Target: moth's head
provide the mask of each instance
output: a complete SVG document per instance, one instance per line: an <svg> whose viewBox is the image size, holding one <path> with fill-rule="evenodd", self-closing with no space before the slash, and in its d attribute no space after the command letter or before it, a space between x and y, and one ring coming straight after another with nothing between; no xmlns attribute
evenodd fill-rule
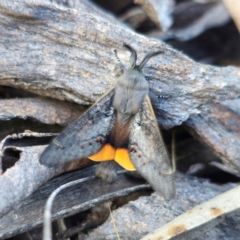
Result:
<svg viewBox="0 0 240 240"><path fill-rule="evenodd" d="M128 49L131 53L130 60L130 68L127 70L136 70L140 72L141 72L146 63L148 62L151 57L152 59L152 57L157 55L163 53L162 51L158 51L151 53L147 54L138 66L136 62L137 60L137 54L135 50L133 48L128 45L124 44L124 47Z"/></svg>

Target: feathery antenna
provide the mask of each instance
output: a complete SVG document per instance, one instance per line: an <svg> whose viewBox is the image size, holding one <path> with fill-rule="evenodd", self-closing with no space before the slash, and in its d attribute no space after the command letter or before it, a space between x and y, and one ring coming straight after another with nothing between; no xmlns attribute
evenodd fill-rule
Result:
<svg viewBox="0 0 240 240"><path fill-rule="evenodd" d="M162 51L159 51L155 52L147 54L140 64L139 63L138 68L141 72L142 69L149 60L151 58L159 54L160 54L164 53Z"/></svg>

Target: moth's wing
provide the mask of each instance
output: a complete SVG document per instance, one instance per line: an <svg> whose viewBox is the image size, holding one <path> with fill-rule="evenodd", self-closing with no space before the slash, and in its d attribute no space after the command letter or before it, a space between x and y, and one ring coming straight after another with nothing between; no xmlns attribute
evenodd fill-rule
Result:
<svg viewBox="0 0 240 240"><path fill-rule="evenodd" d="M43 153L40 158L40 162L45 165L50 166L54 166L62 164L83 158L91 155L96 153L104 145L115 121L115 116L114 112L113 103L114 90L111 89L98 101L86 112L58 135L50 144Z"/></svg>
<svg viewBox="0 0 240 240"><path fill-rule="evenodd" d="M130 157L133 163L136 168L140 173L149 183L153 188L155 190L161 193L164 197L169 198L174 197L175 193L175 189L174 178L172 169L167 151L160 132L158 126L156 119L150 100L148 96L146 96L138 113L132 119L130 127L129 148Z"/></svg>

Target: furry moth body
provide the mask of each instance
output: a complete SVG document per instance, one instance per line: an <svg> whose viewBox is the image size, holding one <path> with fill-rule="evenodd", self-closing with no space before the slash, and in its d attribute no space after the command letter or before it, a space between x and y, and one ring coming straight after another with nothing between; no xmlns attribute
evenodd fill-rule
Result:
<svg viewBox="0 0 240 240"><path fill-rule="evenodd" d="M124 45L131 52L130 65L130 69L126 70L123 74L117 81L115 88L110 90L85 113L62 132L53 140L40 157L40 162L45 165L52 167L61 164L87 157L95 161L105 161L100 164L96 171L96 175L101 176L106 179L111 180L116 173L114 160L120 165L128 170L137 170L149 183L155 190L159 192L165 197L170 198L174 196L175 192L173 173L167 152L161 136L153 109L148 94L148 83L141 71L148 59L162 52L151 53L147 55L139 65L136 65L137 55L135 51L130 46Z"/></svg>

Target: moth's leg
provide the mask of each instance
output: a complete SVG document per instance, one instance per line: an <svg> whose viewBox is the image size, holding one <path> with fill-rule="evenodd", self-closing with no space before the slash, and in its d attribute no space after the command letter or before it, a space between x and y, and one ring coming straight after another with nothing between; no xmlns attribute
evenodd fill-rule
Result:
<svg viewBox="0 0 240 240"><path fill-rule="evenodd" d="M110 183L116 180L117 176L117 170L119 169L119 165L114 161L104 161L103 163L102 161L96 169L95 172L96 177L100 178Z"/></svg>

